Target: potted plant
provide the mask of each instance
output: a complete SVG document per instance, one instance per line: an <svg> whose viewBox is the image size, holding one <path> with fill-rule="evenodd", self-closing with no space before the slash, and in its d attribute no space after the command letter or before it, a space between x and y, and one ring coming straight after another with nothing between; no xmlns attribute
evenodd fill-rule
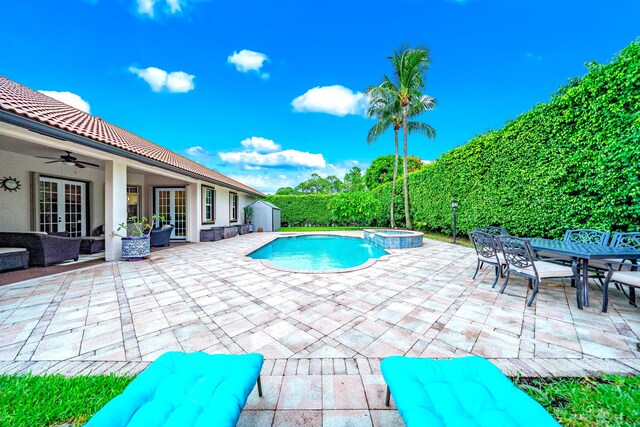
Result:
<svg viewBox="0 0 640 427"><path fill-rule="evenodd" d="M150 223L146 217L139 218L135 216L130 217L128 223L123 223L119 224L117 229L111 233L111 237L120 237L122 240L122 251L121 258L131 260L141 260L150 255L150 238L149 231L153 228L156 223L164 221L164 217L154 214ZM124 230L124 234L119 233Z"/></svg>

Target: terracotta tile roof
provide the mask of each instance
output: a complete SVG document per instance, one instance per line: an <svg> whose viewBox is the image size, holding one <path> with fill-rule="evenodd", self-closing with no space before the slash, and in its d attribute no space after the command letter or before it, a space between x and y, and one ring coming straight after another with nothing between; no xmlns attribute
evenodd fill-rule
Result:
<svg viewBox="0 0 640 427"><path fill-rule="evenodd" d="M128 131L52 98L8 79L0 76L0 109L4 110L95 141L189 172L201 176L204 181L215 181L219 183L228 185L255 195L262 196L263 194L252 188L195 162L173 152L136 135Z"/></svg>

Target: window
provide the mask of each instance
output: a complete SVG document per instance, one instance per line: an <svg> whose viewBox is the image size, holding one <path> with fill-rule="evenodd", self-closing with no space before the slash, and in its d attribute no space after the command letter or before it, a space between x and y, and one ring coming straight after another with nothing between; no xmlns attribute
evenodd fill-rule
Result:
<svg viewBox="0 0 640 427"><path fill-rule="evenodd" d="M140 204L141 200L140 193L140 186L127 186L127 220L134 216L140 218Z"/></svg>
<svg viewBox="0 0 640 427"><path fill-rule="evenodd" d="M202 224L208 224L215 223L215 189L210 187L202 186Z"/></svg>
<svg viewBox="0 0 640 427"><path fill-rule="evenodd" d="M238 197L237 193L231 192L230 193L230 221L233 222L237 222L238 220Z"/></svg>

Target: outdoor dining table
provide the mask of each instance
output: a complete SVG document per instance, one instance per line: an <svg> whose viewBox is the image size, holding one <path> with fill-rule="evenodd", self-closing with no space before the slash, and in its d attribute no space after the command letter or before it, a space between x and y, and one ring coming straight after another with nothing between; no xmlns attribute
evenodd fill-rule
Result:
<svg viewBox="0 0 640 427"><path fill-rule="evenodd" d="M580 268L580 273L576 285L578 294L578 307L582 310L582 305L589 307L588 286L588 262L592 259L628 259L634 261L640 259L640 251L632 248L616 247L598 245L585 243L567 242L559 240L555 240L538 238L528 238L532 248L536 251L544 251L553 254L566 256L577 260Z"/></svg>

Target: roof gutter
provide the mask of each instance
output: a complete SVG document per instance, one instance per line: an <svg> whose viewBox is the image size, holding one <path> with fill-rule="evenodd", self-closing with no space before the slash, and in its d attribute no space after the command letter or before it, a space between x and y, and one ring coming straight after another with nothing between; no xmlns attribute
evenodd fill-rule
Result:
<svg viewBox="0 0 640 427"><path fill-rule="evenodd" d="M193 178L232 189L238 191L251 194L260 197L265 196L257 191L251 192L246 189L238 187L210 178L161 162L146 157L85 137L18 115L0 109L0 121L23 128L33 132L53 138L70 142L102 151L152 166L178 173Z"/></svg>

